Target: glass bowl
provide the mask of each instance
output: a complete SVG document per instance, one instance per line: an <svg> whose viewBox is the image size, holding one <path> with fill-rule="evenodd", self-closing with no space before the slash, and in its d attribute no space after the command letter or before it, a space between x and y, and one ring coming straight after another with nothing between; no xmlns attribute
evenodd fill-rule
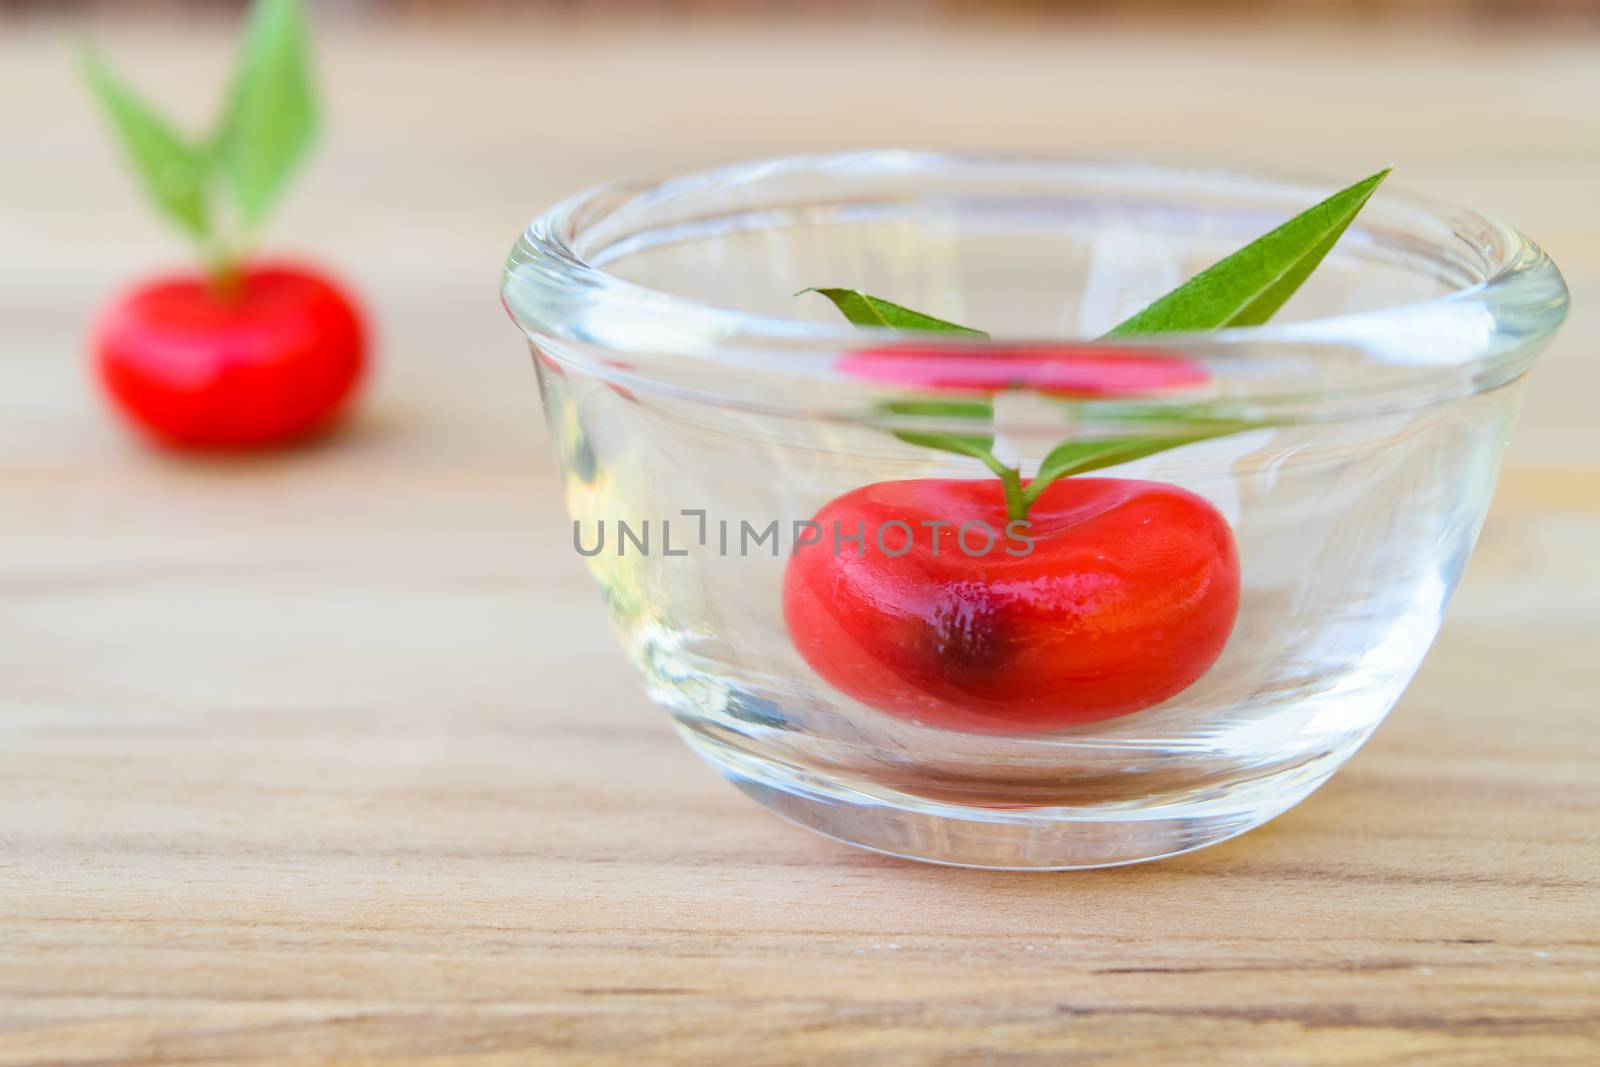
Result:
<svg viewBox="0 0 1600 1067"><path fill-rule="evenodd" d="M1212 844L1262 823L1304 799L1362 744L1398 699L1431 644L1484 517L1528 368L1564 317L1567 291L1553 263L1522 235L1471 212L1381 189L1313 277L1268 326L1090 341L1171 287L1344 184L1145 165L984 159L888 151L762 161L658 183L609 185L561 202L526 229L503 271L503 301L530 342L574 533L625 648L691 748L763 806L849 844L928 861L993 868L1067 869L1149 860ZM1027 476L1061 443L1157 441L1166 448L1059 484L1031 556L1004 535L982 555L983 531L954 528L1000 498L999 481L978 459L928 445L978 435ZM863 330L848 324L810 286L853 287L992 334L992 338ZM977 380L998 361L1012 368L999 392Z"/></svg>

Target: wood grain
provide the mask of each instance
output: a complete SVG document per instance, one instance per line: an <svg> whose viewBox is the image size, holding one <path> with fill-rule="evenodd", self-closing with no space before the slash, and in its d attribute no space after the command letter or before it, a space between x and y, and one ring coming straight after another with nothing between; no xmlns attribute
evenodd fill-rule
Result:
<svg viewBox="0 0 1600 1067"><path fill-rule="evenodd" d="M382 371L350 432L323 446L262 460L181 461L134 446L101 410L81 366L84 325L115 284L181 252L142 214L70 77L56 26L7 25L0 44L0 477L0 1065L867 1063L1591 1064L1600 1061L1600 729L1600 452L1592 412L1600 384L1600 45L1593 38L1231 26L1009 25L695 26L544 21L466 27L328 23L321 37L333 132L277 230L285 247L315 247L364 288L382 329ZM1437 647L1391 722L1331 785L1278 822L1227 845L1158 865L1060 877L930 869L849 850L774 821L696 764L640 693L568 548L524 350L496 307L495 268L518 228L539 206L588 183L781 152L885 143L1216 159L1338 173L1393 162L1398 180L1505 216L1546 241L1575 290L1571 325L1538 372L1492 517ZM201 23L103 26L97 34L133 77L196 119L224 68L226 26Z"/></svg>

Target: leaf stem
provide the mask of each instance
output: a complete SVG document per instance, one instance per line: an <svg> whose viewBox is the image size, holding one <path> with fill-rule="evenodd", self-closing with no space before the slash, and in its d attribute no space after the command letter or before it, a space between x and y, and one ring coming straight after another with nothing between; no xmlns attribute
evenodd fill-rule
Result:
<svg viewBox="0 0 1600 1067"><path fill-rule="evenodd" d="M1021 492L1021 500L1024 511L1024 518L1027 511L1049 485L1056 479L1036 477L1028 482Z"/></svg>
<svg viewBox="0 0 1600 1067"><path fill-rule="evenodd" d="M243 280L242 257L221 240L211 235L204 243L201 253L206 265L207 287L213 298L224 304L235 304L243 294Z"/></svg>
<svg viewBox="0 0 1600 1067"><path fill-rule="evenodd" d="M1031 503L1024 493L1021 482L1019 469L1008 468L998 474L1002 483L1006 503L1008 521L1026 521Z"/></svg>
<svg viewBox="0 0 1600 1067"><path fill-rule="evenodd" d="M1026 498L1021 482L1020 469L1008 466L986 449L977 455L1001 481L1005 498L1008 520L1026 520L1031 501Z"/></svg>

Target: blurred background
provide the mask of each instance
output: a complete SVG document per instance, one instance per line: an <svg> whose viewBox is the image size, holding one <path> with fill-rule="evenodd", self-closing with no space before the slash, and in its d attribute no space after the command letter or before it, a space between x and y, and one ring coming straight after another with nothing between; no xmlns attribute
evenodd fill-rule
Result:
<svg viewBox="0 0 1600 1067"><path fill-rule="evenodd" d="M739 800L677 746L617 647L572 547L526 347L497 303L500 266L520 228L566 194L602 181L663 176L764 155L870 147L1155 158L1309 174L1333 187L1393 164L1392 185L1456 201L1505 220L1543 242L1573 293L1565 330L1536 370L1488 523L1438 642L1401 707L1350 770L1294 816L1195 863L1279 862L1276 911L1213 880L1165 898L1167 919L1097 882L1107 895L1073 909L1036 897L1048 918L1124 931L1116 959L1144 940L1186 936L1172 916L1232 896L1244 917L1220 929L1241 946L1263 930L1478 935L1502 918L1574 914L1582 883L1545 880L1576 842L1593 840L1594 693L1600 688L1600 2L1596 0L683 0L681 3L326 0L309 4L324 117L320 146L277 209L262 246L327 266L366 302L376 333L374 371L358 408L340 433L311 447L249 457L180 457L141 443L97 390L86 349L91 322L128 285L166 269L188 267L187 245L148 210L81 81L70 41L86 32L126 77L192 131L212 120L234 62L243 8L195 0L0 1L0 840L17 967L0 968L22 1003L15 1062L128 1061L121 1033L95 1023L109 1009L157 1033L200 1021L194 1046L167 1046L208 1061L214 1022L344 1014L365 1035L385 989L413 1012L454 990L472 1004L495 1005L529 987L483 963L548 957L546 940L502 940L514 928L592 930L575 972L609 975L580 982L548 953L551 988L614 989L617 1015L639 1018L636 942L608 933L630 921L674 931L708 918L758 931L810 911L795 907L794 883L823 877L804 927L791 947L885 907L889 868L780 828ZM1461 1024L1520 1034L1524 1017L1493 1016L1471 970L1400 971L1393 1001L1419 1001L1431 988L1462 992ZM1405 813L1390 845L1433 866L1383 883L1357 907L1341 894L1365 882L1367 847ZM921 893L941 882L896 868L888 886L919 877L904 928L995 910L992 898L921 911ZM448 939L401 956L389 933L464 908ZM718 970L695 941L678 985ZM303 963L318 931L337 943L314 973ZM967 949L903 955L920 972ZM433 1031L393 1046L427 1056ZM1577 1021L1578 994L1547 1002ZM1367 954L1388 974L1392 945Z"/></svg>

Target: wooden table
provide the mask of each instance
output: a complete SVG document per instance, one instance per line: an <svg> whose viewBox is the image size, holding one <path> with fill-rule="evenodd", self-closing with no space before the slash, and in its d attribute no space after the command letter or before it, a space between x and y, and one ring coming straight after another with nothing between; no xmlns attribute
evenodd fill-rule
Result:
<svg viewBox="0 0 1600 1067"><path fill-rule="evenodd" d="M330 445L252 461L182 461L135 446L105 415L82 369L84 323L115 285L182 250L142 214L71 77L57 27L8 25L0 36L0 522L0 1064L1032 1063L1536 1064L1600 1062L1600 459L1600 318L1600 42L1584 33L1461 35L1432 26L866 25L682 28L576 22L325 26L320 42L332 133L274 231L285 247L315 247L365 290L382 332L382 368L352 429ZM1397 182L1476 204L1541 236L1570 277L1577 310L1536 377L1491 519L1435 650L1389 725L1328 787L1279 821L1232 843L1158 865L1061 877L926 868L847 849L785 825L738 797L691 757L640 693L567 540L524 349L496 305L496 268L519 226L540 206L587 183L794 150L887 143L1206 158L1355 175L1392 161ZM103 26L97 35L133 77L186 115L203 116L225 65L226 25Z"/></svg>

